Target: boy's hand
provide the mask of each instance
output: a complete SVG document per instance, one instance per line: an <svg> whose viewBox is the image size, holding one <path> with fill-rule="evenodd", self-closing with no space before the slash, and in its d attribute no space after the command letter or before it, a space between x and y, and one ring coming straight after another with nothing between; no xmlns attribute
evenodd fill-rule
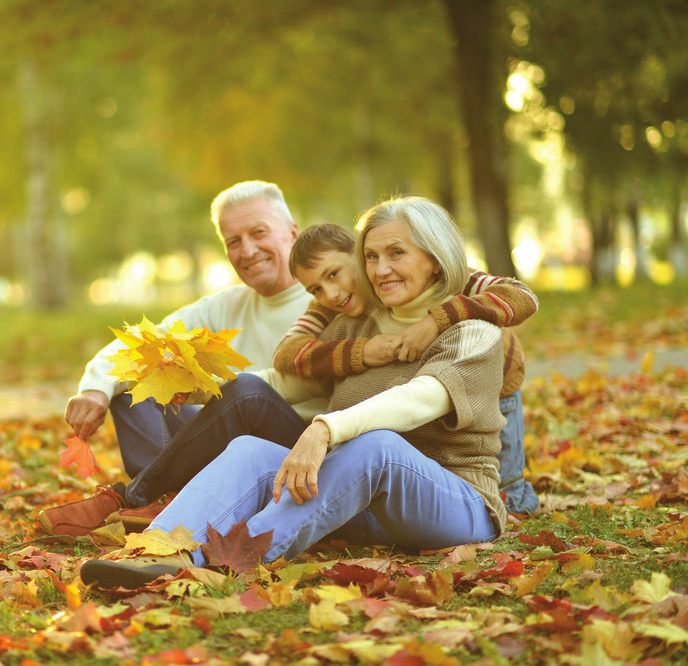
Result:
<svg viewBox="0 0 688 666"><path fill-rule="evenodd" d="M401 336L388 334L378 334L366 342L363 349L363 364L368 367L376 367L385 365L391 361L396 360L399 349L402 344L402 340Z"/></svg>
<svg viewBox="0 0 688 666"><path fill-rule="evenodd" d="M326 454L330 438L330 431L326 424L321 421L314 421L303 433L293 448L285 458L274 479L273 498L276 504L280 501L284 484L292 497L300 505L318 495L317 481L319 469Z"/></svg>
<svg viewBox="0 0 688 666"><path fill-rule="evenodd" d="M420 321L409 326L400 336L402 343L398 351L398 360L410 362L420 359L425 351L439 335L439 328L435 319L432 315L428 315Z"/></svg>

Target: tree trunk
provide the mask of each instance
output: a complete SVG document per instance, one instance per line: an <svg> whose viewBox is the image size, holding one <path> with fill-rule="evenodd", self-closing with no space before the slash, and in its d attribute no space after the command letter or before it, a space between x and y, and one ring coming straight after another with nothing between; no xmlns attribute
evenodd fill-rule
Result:
<svg viewBox="0 0 688 666"><path fill-rule="evenodd" d="M688 253L682 232L682 211L683 203L681 182L675 182L672 193L670 203L671 235L669 253L669 259L674 269L676 277L681 280L685 279L688 275Z"/></svg>
<svg viewBox="0 0 688 666"><path fill-rule="evenodd" d="M615 220L611 207L607 202L601 203L598 197L593 197L594 179L587 172L583 180L582 196L584 213L589 225L591 237L591 253L589 269L591 277L591 281L594 286L598 286L612 282L615 276L615 261L613 244Z"/></svg>
<svg viewBox="0 0 688 666"><path fill-rule="evenodd" d="M459 42L456 49L458 81L463 119L470 139L469 154L472 185L472 195L477 221L477 234L483 246L489 270L494 274L512 276L516 274L511 255L511 245L509 237L509 211L507 191L507 165L498 110L501 98L499 84L496 80L491 49L498 39L493 27L494 0L444 0L453 31Z"/></svg>
<svg viewBox="0 0 688 666"><path fill-rule="evenodd" d="M38 79L34 65L26 60L20 64L19 81L24 117L26 144L26 209L28 278L33 306L42 309L54 309L67 306L68 296L66 247L63 217L58 213L51 180L51 145L48 128L48 116L50 112L44 91Z"/></svg>
<svg viewBox="0 0 688 666"><path fill-rule="evenodd" d="M646 259L646 253L641 243L640 234L640 210L638 188L638 182L633 182L630 186L626 208L626 212L630 222L633 236L634 252L636 261L635 276L635 280L645 281L649 281L649 271Z"/></svg>
<svg viewBox="0 0 688 666"><path fill-rule="evenodd" d="M451 138L447 136L439 136L433 142L438 168L438 176L436 184L437 200L452 216L456 216L456 210L457 204L455 190L455 179L454 156L452 152L452 145Z"/></svg>

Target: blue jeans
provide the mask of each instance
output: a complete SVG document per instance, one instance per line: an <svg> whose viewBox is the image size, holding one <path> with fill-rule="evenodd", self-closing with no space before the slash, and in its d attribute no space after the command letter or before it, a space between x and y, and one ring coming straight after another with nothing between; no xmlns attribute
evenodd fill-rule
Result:
<svg viewBox="0 0 688 666"><path fill-rule="evenodd" d="M369 432L338 446L325 457L318 476L319 495L299 506L286 491L277 505L272 498L274 478L288 452L286 448L257 437L243 436L232 441L223 453L189 482L148 528L170 532L180 524L191 530L196 541L207 544L208 524L224 535L243 518L252 537L273 530L272 543L264 558L268 563L282 556L288 560L353 519L367 526L365 540L369 543L393 546L404 551L441 548L478 541L492 541L497 533L482 498L470 484L422 454L397 433L382 430ZM204 567L206 560L200 548L193 553L194 564Z"/></svg>
<svg viewBox="0 0 688 666"><path fill-rule="evenodd" d="M225 450L228 443L238 436L252 434L291 449L307 425L286 401L266 382L252 374L239 374L235 380L227 382L221 388L222 397L212 399L201 409L195 408L191 414L181 414L173 419L174 434L169 437L168 418L163 416L161 409L142 403L135 405L130 411L117 410L118 417L122 421L122 411L129 421L126 432L133 434L126 442L120 437L120 449L130 451L138 445L149 455L154 449L147 432L162 432L163 446L158 446L158 453L135 476L126 489L125 498L133 506L145 506L167 492L179 490L207 465ZM187 419L183 424L177 424L185 415ZM120 423L117 436L123 427Z"/></svg>
<svg viewBox="0 0 688 666"><path fill-rule="evenodd" d="M531 484L524 480L525 457L524 442L524 427L522 407L521 391L519 390L500 400L500 410L508 422L500 434L502 449L497 455L500 465L500 492L506 492L505 504L508 510L515 513L530 514L537 509L539 502Z"/></svg>
<svg viewBox="0 0 688 666"><path fill-rule="evenodd" d="M166 411L151 399L131 407L131 397L125 393L112 400L111 408L126 470L133 480L127 487L125 497L132 506L145 506L167 492L180 490L197 473L223 451L228 443L240 435L253 435L291 448L307 426L284 399L262 379L250 374L240 374L237 378L224 384L221 398L214 398L202 409L197 406L185 406L176 414L168 407ZM506 505L508 510L519 513L530 513L538 507L538 501L531 484L523 479L525 461L522 405L520 390L500 400L500 408L508 423L500 435L502 449L498 456L500 464L500 491L506 491Z"/></svg>
<svg viewBox="0 0 688 666"><path fill-rule="evenodd" d="M202 409L200 405L176 407L164 407L151 398L132 406L132 396L126 392L113 398L110 404L110 408L126 473L133 478L151 462L162 451L168 446L172 438L190 418Z"/></svg>

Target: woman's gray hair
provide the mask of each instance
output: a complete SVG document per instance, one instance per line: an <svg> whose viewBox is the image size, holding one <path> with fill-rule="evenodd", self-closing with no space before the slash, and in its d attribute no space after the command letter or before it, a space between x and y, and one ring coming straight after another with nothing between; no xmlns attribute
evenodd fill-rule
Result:
<svg viewBox="0 0 688 666"><path fill-rule="evenodd" d="M218 233L222 237L219 227L220 218L227 209L256 199L268 201L277 215L282 218L286 226L291 227L294 222L281 190L277 185L259 180L240 182L225 190L216 196L211 205L211 219Z"/></svg>
<svg viewBox="0 0 688 666"><path fill-rule="evenodd" d="M363 274L360 284L365 287L366 298L378 307L382 305L367 277L364 245L367 233L372 229L392 221L399 220L405 223L411 240L439 264L440 270L437 281L437 297L444 300L461 293L469 277L466 244L462 234L453 221L449 213L441 206L425 198L413 196L393 198L378 204L364 213L355 225L359 232L355 250L358 265Z"/></svg>

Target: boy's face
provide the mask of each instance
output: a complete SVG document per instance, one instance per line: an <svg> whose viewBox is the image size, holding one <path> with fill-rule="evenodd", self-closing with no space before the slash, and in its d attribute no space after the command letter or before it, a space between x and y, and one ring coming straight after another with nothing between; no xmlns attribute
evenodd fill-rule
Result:
<svg viewBox="0 0 688 666"><path fill-rule="evenodd" d="M314 267L310 268L296 266L295 271L297 279L303 284L307 291L315 297L321 305L339 312L351 317L355 317L363 313L365 309L365 301L358 292L356 278L355 257L351 254L334 250L328 250L315 259Z"/></svg>

